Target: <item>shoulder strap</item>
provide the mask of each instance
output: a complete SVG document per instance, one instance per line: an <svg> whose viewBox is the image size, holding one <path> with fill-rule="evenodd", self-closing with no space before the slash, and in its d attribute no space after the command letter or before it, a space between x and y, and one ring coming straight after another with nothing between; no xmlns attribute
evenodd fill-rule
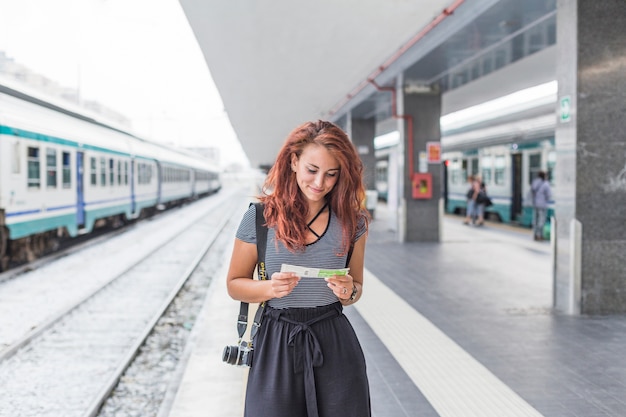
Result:
<svg viewBox="0 0 626 417"><path fill-rule="evenodd" d="M257 261L258 278L261 280L267 279L267 275L265 265L265 257L267 238L267 228L265 224L264 211L262 203L254 203L256 214L256 221ZM237 328L240 340L242 339L246 331L248 319L248 310L249 304L245 302L241 302L240 307L240 311L237 323ZM265 302L262 302L257 310L251 331L251 341L260 326L263 311L265 306Z"/></svg>
<svg viewBox="0 0 626 417"><path fill-rule="evenodd" d="M354 244L355 243L351 242L347 256L345 265L346 269L349 265L349 264L352 254L354 246Z"/></svg>

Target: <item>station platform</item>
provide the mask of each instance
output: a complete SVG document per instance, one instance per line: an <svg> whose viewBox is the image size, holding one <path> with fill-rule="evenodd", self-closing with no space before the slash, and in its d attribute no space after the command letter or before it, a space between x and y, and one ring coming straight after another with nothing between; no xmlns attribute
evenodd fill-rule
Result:
<svg viewBox="0 0 626 417"><path fill-rule="evenodd" d="M530 230L488 223L483 227L464 226L460 217L443 217L441 243L398 243L396 233L390 226L386 205L379 203L370 230L366 252L364 292L360 301L344 310L355 328L366 356L370 383L373 417L487 417L529 416L572 417L626 416L626 316L589 317L560 315L552 311L552 251L549 242L534 242ZM211 285L203 311L194 329L177 391L170 396L159 417L237 417L242 416L246 369L225 364L220 360L223 347L236 341L235 319L240 305L226 295L225 279L217 279ZM217 277L225 277L228 263L226 258Z"/></svg>

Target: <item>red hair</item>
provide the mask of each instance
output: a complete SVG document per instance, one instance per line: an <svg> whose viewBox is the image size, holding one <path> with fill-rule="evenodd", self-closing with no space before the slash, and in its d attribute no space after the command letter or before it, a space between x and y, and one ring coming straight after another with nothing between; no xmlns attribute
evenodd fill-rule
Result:
<svg viewBox="0 0 626 417"><path fill-rule="evenodd" d="M291 168L292 156L300 157L305 147L311 144L322 146L335 158L339 166L339 173L337 183L325 198L331 210L337 217L342 227L342 242L340 255L346 253L355 235L359 223L365 221L366 226L369 219L364 207L365 189L363 182L363 164L353 144L343 130L331 122L319 120L315 122L307 122L294 129L288 136L267 176L259 199L265 206L264 212L268 227L274 227L276 238L292 251L303 250L306 243L307 221L309 206L297 183Z"/></svg>

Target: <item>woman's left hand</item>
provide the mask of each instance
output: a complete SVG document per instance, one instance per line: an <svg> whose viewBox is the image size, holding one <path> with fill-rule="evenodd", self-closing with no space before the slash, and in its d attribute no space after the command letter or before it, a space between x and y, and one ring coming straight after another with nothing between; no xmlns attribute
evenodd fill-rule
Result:
<svg viewBox="0 0 626 417"><path fill-rule="evenodd" d="M325 278L328 286L333 292L340 300L347 300L351 297L354 285L353 279L351 275L347 274L348 275L336 275L329 277Z"/></svg>

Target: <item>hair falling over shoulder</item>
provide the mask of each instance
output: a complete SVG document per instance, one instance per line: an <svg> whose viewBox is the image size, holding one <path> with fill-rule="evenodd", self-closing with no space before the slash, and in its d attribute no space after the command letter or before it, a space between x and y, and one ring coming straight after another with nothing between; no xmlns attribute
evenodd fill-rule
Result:
<svg viewBox="0 0 626 417"><path fill-rule="evenodd" d="M292 251L303 250L306 240L306 219L308 215L308 205L304 196L300 191L291 167L292 154L299 158L306 146L312 144L324 146L336 159L339 165L339 178L333 189L326 197L331 210L337 217L343 228L342 254L347 252L352 239L356 232L358 224L364 220L367 224L369 218L364 207L365 197L365 188L363 182L363 165L356 149L344 131L336 125L327 121L318 120L314 122L307 122L295 128L288 136L277 156L275 163L268 174L259 199L265 206L264 212L268 227L274 227L277 239Z"/></svg>

